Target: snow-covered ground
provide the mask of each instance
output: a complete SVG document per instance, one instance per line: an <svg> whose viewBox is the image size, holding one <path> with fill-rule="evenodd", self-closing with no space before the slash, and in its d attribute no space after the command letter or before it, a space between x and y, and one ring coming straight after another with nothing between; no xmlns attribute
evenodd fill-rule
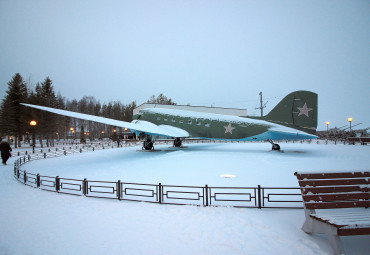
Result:
<svg viewBox="0 0 370 255"><path fill-rule="evenodd" d="M14 179L12 170L13 156L7 166L0 166L0 254L332 254L331 249L325 237L307 235L300 229L304 221L303 209L245 209L225 207L204 207L164 205L80 197L44 191L26 186ZM267 143L242 143L238 144L193 144L182 150L148 153L135 151L142 148L123 148L77 154L27 163L22 169L44 175L81 179L134 182L144 183L181 185L246 186L297 187L297 181L293 173L297 171L342 171L369 170L369 158L370 146L329 145L280 143L284 153L270 152L271 145ZM370 236L342 237L347 254L369 254ZM221 178L221 174L234 174L236 178ZM155 149L167 150L169 146L161 145Z"/></svg>

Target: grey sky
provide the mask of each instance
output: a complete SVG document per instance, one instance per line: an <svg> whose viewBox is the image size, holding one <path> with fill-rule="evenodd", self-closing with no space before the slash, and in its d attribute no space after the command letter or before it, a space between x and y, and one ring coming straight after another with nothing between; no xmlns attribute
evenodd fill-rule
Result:
<svg viewBox="0 0 370 255"><path fill-rule="evenodd" d="M17 0L10 1L0 0L0 98L4 97L8 83L17 71L33 85L49 76L53 81L54 89L68 99L79 99L85 95L92 96L104 103L113 100L129 103L135 99L139 105L154 94L163 93L179 104L185 104L227 107L248 108L248 114L259 114L254 109L260 99L258 94L261 90L269 101L267 112L287 94L296 90L310 90L319 94L319 129L326 129L325 121L331 121L331 127L347 125L346 117L354 117L354 123L363 122L362 128L370 126L369 104L370 86L370 1L221 1L161 1L87 0L83 1Z"/></svg>

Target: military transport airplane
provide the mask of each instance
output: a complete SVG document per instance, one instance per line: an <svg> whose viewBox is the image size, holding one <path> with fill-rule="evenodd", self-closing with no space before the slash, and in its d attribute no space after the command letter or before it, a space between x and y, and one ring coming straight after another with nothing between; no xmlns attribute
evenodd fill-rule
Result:
<svg viewBox="0 0 370 255"><path fill-rule="evenodd" d="M93 121L118 127L127 128L138 135L145 135L143 149L152 151L153 147L152 136L158 136L174 138L174 147L180 147L183 139L190 138L196 138L218 140L251 141L269 141L272 145L272 150L280 150L280 146L272 141L275 140L293 140L316 139L317 117L317 94L309 91L297 91L289 94L265 116L261 117L242 117L209 113L203 113L190 111L160 108L160 104L155 108L145 108L135 115L132 122L127 122L96 116L42 106L28 104L22 103L22 105L70 117Z"/></svg>

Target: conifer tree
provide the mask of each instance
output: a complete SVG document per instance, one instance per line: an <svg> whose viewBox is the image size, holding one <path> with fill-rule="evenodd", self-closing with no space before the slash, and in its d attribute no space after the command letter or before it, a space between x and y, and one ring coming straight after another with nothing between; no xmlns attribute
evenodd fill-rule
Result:
<svg viewBox="0 0 370 255"><path fill-rule="evenodd" d="M21 135L25 133L27 125L26 110L24 106L19 104L27 101L28 94L27 90L27 86L22 77L19 73L16 73L8 84L8 88L7 93L3 101L1 106L1 110L0 127L1 133L8 135L13 135L15 139L15 147L20 146Z"/></svg>
<svg viewBox="0 0 370 255"><path fill-rule="evenodd" d="M54 108L58 107L57 99L55 95L54 89L52 85L52 81L48 76L42 83L36 86L36 96L38 103L36 104L40 105ZM57 130L58 118L55 114L43 111L39 111L40 120L39 124L39 128L41 131L42 135L46 136L47 142L47 147L49 144L49 139L54 138Z"/></svg>

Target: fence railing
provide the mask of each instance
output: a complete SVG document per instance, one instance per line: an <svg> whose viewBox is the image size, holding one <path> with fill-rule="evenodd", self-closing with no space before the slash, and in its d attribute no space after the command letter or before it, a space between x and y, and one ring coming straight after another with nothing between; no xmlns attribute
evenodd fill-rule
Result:
<svg viewBox="0 0 370 255"><path fill-rule="evenodd" d="M185 186L157 184L127 183L120 180L116 181L101 181L93 180L64 178L57 176L48 176L32 173L21 169L21 166L30 161L47 158L67 155L73 153L81 153L88 150L94 151L99 148L93 147L88 147L91 149L73 148L66 150L57 150L45 152L38 154L25 154L17 159L14 164L14 175L16 179L26 185L48 191L79 196L145 202L163 204L210 206L227 206L247 208L303 208L302 199L300 188L296 187L263 187L259 185L256 187L214 187L206 185L202 186ZM104 148L112 148L110 145ZM100 149L104 149L103 145Z"/></svg>

